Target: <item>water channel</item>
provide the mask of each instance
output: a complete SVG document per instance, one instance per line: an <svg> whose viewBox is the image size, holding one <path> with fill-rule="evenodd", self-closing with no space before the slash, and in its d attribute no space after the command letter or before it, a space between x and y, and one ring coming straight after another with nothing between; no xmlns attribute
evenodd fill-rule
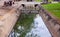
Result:
<svg viewBox="0 0 60 37"><path fill-rule="evenodd" d="M22 14L18 20L15 26L14 27L13 33L9 36L13 37L52 37L50 33L42 19L40 15L38 14ZM12 35L14 36L11 36Z"/></svg>

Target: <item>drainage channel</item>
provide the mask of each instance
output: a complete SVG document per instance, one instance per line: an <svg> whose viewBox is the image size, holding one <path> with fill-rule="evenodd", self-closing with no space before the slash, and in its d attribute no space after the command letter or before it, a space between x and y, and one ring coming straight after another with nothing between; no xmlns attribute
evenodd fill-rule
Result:
<svg viewBox="0 0 60 37"><path fill-rule="evenodd" d="M9 37L52 37L49 31L43 21L43 20L39 14L29 14L25 15L27 14L22 14L18 20L15 26L14 27L14 28L11 33Z"/></svg>
<svg viewBox="0 0 60 37"><path fill-rule="evenodd" d="M22 4L23 8L22 10L21 8L21 12L25 13L23 15L22 13L16 24L14 27L14 28L11 33L9 37L52 37L44 22L43 21L43 20L39 14L34 14L35 13L39 11L40 10L40 6L38 4L34 5L29 6L31 5L24 6L26 5ZM32 12L33 14L31 14ZM35 6L35 7L34 8L34 6Z"/></svg>

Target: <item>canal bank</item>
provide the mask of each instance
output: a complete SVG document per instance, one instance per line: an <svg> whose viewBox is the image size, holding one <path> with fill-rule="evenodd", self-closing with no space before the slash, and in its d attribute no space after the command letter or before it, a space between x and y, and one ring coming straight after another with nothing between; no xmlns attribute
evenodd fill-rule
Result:
<svg viewBox="0 0 60 37"><path fill-rule="evenodd" d="M60 37L59 33L60 35L60 33L59 29L60 31L60 25L59 21L54 18L49 12L48 14L48 10L47 12L43 7L40 7L41 9L39 13L43 20L45 24L49 30L52 36L53 37Z"/></svg>

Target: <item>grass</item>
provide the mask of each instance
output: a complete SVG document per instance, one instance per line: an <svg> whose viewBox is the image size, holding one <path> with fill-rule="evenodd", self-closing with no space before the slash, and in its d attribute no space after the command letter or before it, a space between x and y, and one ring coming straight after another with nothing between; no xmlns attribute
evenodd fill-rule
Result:
<svg viewBox="0 0 60 37"><path fill-rule="evenodd" d="M57 3L53 4L48 4L42 5L44 8L50 12L59 19L60 19L60 3Z"/></svg>
<svg viewBox="0 0 60 37"><path fill-rule="evenodd" d="M41 2L43 0L36 0L36 2Z"/></svg>
<svg viewBox="0 0 60 37"><path fill-rule="evenodd" d="M44 0L36 0L36 2L40 2ZM48 2L51 2L53 0L48 0Z"/></svg>

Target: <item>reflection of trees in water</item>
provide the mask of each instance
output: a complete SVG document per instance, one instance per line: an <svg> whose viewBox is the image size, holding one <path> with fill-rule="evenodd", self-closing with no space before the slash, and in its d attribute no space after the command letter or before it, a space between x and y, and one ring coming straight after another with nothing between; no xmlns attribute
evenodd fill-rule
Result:
<svg viewBox="0 0 60 37"><path fill-rule="evenodd" d="M32 32L31 31L29 35L29 33L25 36L28 37L40 37L40 35L36 34L35 34Z"/></svg>
<svg viewBox="0 0 60 37"><path fill-rule="evenodd" d="M21 14L21 15L18 20L14 28L14 32L17 33L21 34L20 35L19 37L25 37L26 33L30 31L31 25L32 21L33 23L33 19L35 15L36 14ZM23 31L21 27L21 30L17 28L20 26L24 28L24 29Z"/></svg>

